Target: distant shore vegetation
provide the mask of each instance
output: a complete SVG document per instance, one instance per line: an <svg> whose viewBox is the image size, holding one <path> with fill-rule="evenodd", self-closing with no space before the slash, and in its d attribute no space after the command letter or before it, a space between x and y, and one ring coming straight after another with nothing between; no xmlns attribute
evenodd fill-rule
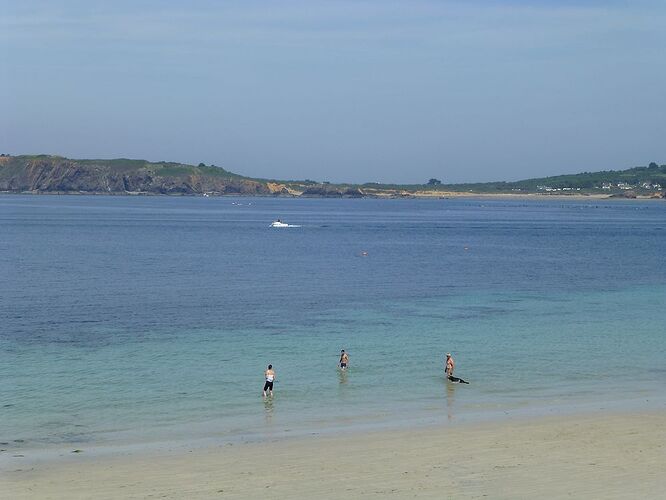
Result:
<svg viewBox="0 0 666 500"><path fill-rule="evenodd" d="M527 179L518 181L503 181L476 183L449 183L433 177L422 184L395 184L371 182L360 184L310 180L287 180L252 178L237 174L218 166L201 163L195 166L176 162L154 162L132 159L73 159L50 155L10 155L3 152L0 156L0 192L122 194L227 195L338 197L373 197L434 196L452 194L484 194L605 195L615 197L663 197L666 192L666 166L651 162L646 166L639 166L623 170L610 170Z"/></svg>

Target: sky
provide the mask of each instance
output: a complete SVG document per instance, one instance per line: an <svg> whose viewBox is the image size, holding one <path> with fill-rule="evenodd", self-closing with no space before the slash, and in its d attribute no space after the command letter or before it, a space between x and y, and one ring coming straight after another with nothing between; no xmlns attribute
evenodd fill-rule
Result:
<svg viewBox="0 0 666 500"><path fill-rule="evenodd" d="M666 1L523 0L439 0L280 1L0 0L0 152L12 154L56 154L74 158L128 158L214 164L244 175L263 178L361 182L422 183L433 177L446 183L506 180L666 163Z"/></svg>

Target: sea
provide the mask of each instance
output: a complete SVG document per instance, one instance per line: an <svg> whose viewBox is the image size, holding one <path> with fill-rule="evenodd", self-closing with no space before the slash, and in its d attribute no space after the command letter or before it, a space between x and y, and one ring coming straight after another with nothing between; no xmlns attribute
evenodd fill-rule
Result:
<svg viewBox="0 0 666 500"><path fill-rule="evenodd" d="M302 435L368 431L583 412L646 411L666 409L666 202L658 200L536 199L341 199L2 195L0 199L0 446L5 454L55 447L77 449L141 443L190 442L235 443ZM263 373L270 362L277 373L273 398L262 398ZM442 372L447 351L456 359L455 374L470 384L449 383ZM337 365L341 348L349 352L350 366L344 373ZM275 218L298 227L269 228Z"/></svg>

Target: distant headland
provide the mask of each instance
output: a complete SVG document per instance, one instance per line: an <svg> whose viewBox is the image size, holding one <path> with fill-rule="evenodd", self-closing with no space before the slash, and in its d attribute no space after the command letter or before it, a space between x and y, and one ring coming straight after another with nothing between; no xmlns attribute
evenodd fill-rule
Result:
<svg viewBox="0 0 666 500"><path fill-rule="evenodd" d="M580 196L604 198L666 198L666 165L651 164L618 171L601 171L506 182L468 183L448 184L433 178L422 184L403 185L374 183L358 184L337 184L307 180L292 181L251 178L236 174L214 165L192 165L170 162L153 162L129 159L91 160L78 160L52 155L26 155L14 156L2 154L0 158L0 193L62 194L153 195L221 196L225 195L347 198L376 197L385 198L418 197L481 196L495 195L506 196Z"/></svg>

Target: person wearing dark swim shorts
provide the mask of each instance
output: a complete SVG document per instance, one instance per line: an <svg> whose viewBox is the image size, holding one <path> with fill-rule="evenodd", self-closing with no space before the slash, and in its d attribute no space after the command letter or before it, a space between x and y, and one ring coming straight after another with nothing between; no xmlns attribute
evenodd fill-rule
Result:
<svg viewBox="0 0 666 500"><path fill-rule="evenodd" d="M263 397L266 397L268 390L271 397L273 396L273 386L275 379L275 372L272 367L272 364L269 364L267 369L264 374L265 378L265 383L263 389Z"/></svg>
<svg viewBox="0 0 666 500"><path fill-rule="evenodd" d="M346 369L348 364L349 358L348 354L346 353L344 349L341 352L340 356L339 365L342 370Z"/></svg>

